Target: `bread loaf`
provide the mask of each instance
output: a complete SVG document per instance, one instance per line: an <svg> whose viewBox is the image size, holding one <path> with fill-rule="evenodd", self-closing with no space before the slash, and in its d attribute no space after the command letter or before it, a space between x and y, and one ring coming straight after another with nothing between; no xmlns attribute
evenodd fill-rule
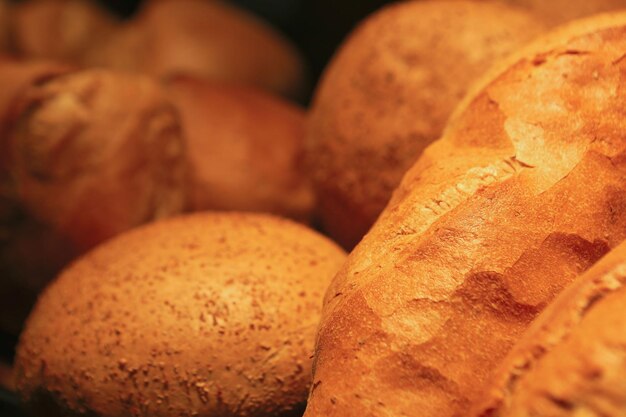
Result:
<svg viewBox="0 0 626 417"><path fill-rule="evenodd" d="M387 6L361 24L344 44L326 70L315 94L307 130L307 155L319 203L322 222L326 231L346 247L352 248L369 229L385 206L406 171L430 143L439 137L448 117L471 83L495 61L544 31L544 26L537 18L525 10L498 2L453 1L409 1Z"/></svg>
<svg viewBox="0 0 626 417"><path fill-rule="evenodd" d="M118 69L141 72L160 77L185 74L226 81L233 81L255 85L291 96L298 96L303 93L305 73L303 62L295 48L284 38L263 22L236 7L220 1L190 0L148 2L133 20L85 56L84 61L87 65L105 66Z"/></svg>
<svg viewBox="0 0 626 417"><path fill-rule="evenodd" d="M16 385L26 404L37 415L86 415L104 417L131 416L301 416L310 381L310 362L323 293L333 275L345 259L345 253L329 240L300 225L269 216L231 213L219 214L203 213L163 221L128 232L99 247L71 266L45 291L29 319L17 350L16 367Z"/></svg>
<svg viewBox="0 0 626 417"><path fill-rule="evenodd" d="M192 211L211 210L231 210L264 212L291 217L303 221L309 220L313 206L313 193L302 165L304 126L304 112L299 108L277 97L272 96L257 88L208 82L188 77L179 77L168 82L168 91L181 116L186 147L186 159L190 170L189 207Z"/></svg>
<svg viewBox="0 0 626 417"><path fill-rule="evenodd" d="M577 276L626 238L626 120L622 115L626 102L625 85L626 15L618 14L581 21L541 39L484 79L456 112L441 139L429 147L407 174L377 223L352 253L328 289L317 339L313 384L307 408L306 417L403 415L438 416L462 416L479 393L493 370L540 311Z"/></svg>
<svg viewBox="0 0 626 417"><path fill-rule="evenodd" d="M626 315L623 310L626 303L626 244L621 244L569 287L538 317L500 366L484 396L472 410L470 416L564 416L585 415L622 416L626 407L626 353L624 349L626 336Z"/></svg>
<svg viewBox="0 0 626 417"><path fill-rule="evenodd" d="M117 24L116 19L90 0L27 0L15 5L12 15L12 39L16 53L25 58L39 58L54 59L72 62L78 62L79 58L91 47L112 32Z"/></svg>
<svg viewBox="0 0 626 417"><path fill-rule="evenodd" d="M20 198L29 211L38 219L69 239L79 250L83 251L106 239L140 224L180 212L184 207L184 182L185 168L179 122L174 109L158 85L145 77L118 74L101 70L74 72L36 86L25 94L17 111L9 141L10 167Z"/></svg>

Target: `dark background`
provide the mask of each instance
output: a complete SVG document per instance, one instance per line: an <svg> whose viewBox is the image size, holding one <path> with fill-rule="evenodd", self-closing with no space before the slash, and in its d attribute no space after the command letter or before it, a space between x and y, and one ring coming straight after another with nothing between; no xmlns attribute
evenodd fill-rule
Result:
<svg viewBox="0 0 626 417"><path fill-rule="evenodd" d="M303 55L310 69L311 87L307 100L324 68L341 42L359 21L390 0L229 0L230 3L237 4L265 20L293 41ZM98 2L121 16L130 17L137 9L142 0L100 0ZM25 417L20 411L15 396L0 389L0 417ZM0 360L6 363L12 359L14 345L16 341L12 335L0 334Z"/></svg>

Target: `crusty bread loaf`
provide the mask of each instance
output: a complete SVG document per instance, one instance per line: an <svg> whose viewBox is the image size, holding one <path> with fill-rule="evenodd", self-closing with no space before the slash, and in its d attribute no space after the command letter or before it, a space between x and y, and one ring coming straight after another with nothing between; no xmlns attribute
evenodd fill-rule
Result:
<svg viewBox="0 0 626 417"><path fill-rule="evenodd" d="M208 82L187 77L179 77L168 82L168 91L181 116L186 147L186 157L190 172L189 207L192 211L211 210L231 210L264 212L291 217L303 221L309 220L313 206L313 192L302 165L304 126L304 110L277 97L272 96L257 88Z"/></svg>
<svg viewBox="0 0 626 417"><path fill-rule="evenodd" d="M257 214L203 213L162 221L124 234L96 249L67 269L44 293L29 319L17 350L16 385L26 404L37 415L83 415L110 417L131 415L154 416L300 416L310 382L310 359L324 291L333 275L345 259L345 253L329 240L297 223Z"/></svg>
<svg viewBox="0 0 626 417"><path fill-rule="evenodd" d="M62 60L76 63L85 51L113 31L117 24L116 19L91 0L27 0L18 4L13 8L11 26L11 38L16 53L25 58L41 58Z"/></svg>
<svg viewBox="0 0 626 417"><path fill-rule="evenodd" d="M84 62L89 65L101 65L119 69L142 72L161 77L179 74L189 74L214 79L252 84L291 96L297 96L303 93L305 73L303 62L295 48L283 37L263 22L242 10L221 1L189 0L149 2L130 23L86 55Z"/></svg>
<svg viewBox="0 0 626 417"><path fill-rule="evenodd" d="M342 47L327 69L316 92L307 129L307 156L319 201L320 213L325 230L346 247L353 247L369 229L385 206L406 171L430 143L439 137L448 117L471 83L495 61L544 31L544 25L534 16L525 10L498 2L451 1L408 1L385 7L361 24Z"/></svg>
<svg viewBox="0 0 626 417"><path fill-rule="evenodd" d="M623 243L564 291L535 321L500 366L482 399L473 407L469 415L486 417L507 416L599 416L616 417L624 415L626 408L626 323L626 243Z"/></svg>
<svg viewBox="0 0 626 417"><path fill-rule="evenodd" d="M73 242L79 250L84 250L108 238L137 225L179 212L185 207L183 146L178 119L174 109L159 86L148 78L114 73L102 70L92 70L67 74L36 86L23 95L9 139L10 169L21 200L34 216Z"/></svg>
<svg viewBox="0 0 626 417"><path fill-rule="evenodd" d="M536 315L571 281L626 238L626 119L622 116L626 101L625 80L626 14L616 14L579 22L541 39L482 81L473 94L463 101L441 139L428 148L404 178L392 200L370 232L354 250L328 290L317 340L314 379L306 417L405 415L436 416L463 416L491 373Z"/></svg>

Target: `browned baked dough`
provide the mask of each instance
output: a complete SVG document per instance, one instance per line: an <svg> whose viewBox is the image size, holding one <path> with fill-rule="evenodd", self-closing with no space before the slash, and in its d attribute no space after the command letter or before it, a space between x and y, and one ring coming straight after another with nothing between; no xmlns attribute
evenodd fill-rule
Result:
<svg viewBox="0 0 626 417"><path fill-rule="evenodd" d="M310 359L324 291L333 275L345 259L345 253L329 240L297 223L259 214L203 213L163 221L131 231L96 249L67 269L43 294L29 320L18 347L16 363L16 385L27 406L40 415L83 415L110 417L132 415L155 416L300 416L310 382Z"/></svg>
<svg viewBox="0 0 626 417"><path fill-rule="evenodd" d="M314 98L307 131L307 153L325 230L345 247L352 248L369 229L385 206L404 174L429 144L440 136L448 117L465 93L470 84L497 60L545 30L544 25L528 11L498 2L448 1L408 1L385 7L362 23L344 44L325 72Z"/></svg>
<svg viewBox="0 0 626 417"><path fill-rule="evenodd" d="M516 416L599 416L614 417L623 416L626 411L626 312L626 243L623 243L567 288L533 323L503 362L481 400L471 410L470 416Z"/></svg>
<svg viewBox="0 0 626 417"><path fill-rule="evenodd" d="M186 144L186 157L190 172L190 209L194 211L209 210L240 210L273 213L305 221L309 220L313 206L313 193L302 164L304 125L304 111L298 107L256 88L208 82L187 77L179 77L167 83L168 91L181 116Z"/></svg>
<svg viewBox="0 0 626 417"><path fill-rule="evenodd" d="M43 58L77 62L87 49L91 47L113 31L118 23L115 18L91 0L27 0L19 3L13 8L11 26L11 37L16 54L25 58Z"/></svg>
<svg viewBox="0 0 626 417"><path fill-rule="evenodd" d="M0 329L5 332L18 335L21 327L41 288L60 271L61 267L75 256L75 250L71 244L45 225L35 220L21 204L7 166L8 159L7 134L16 111L17 102L23 93L34 86L68 72L69 68L61 64L35 61L23 62L0 58Z"/></svg>
<svg viewBox="0 0 626 417"><path fill-rule="evenodd" d="M244 11L222 1L188 0L149 2L133 20L88 54L83 61L89 65L102 65L119 69L144 72L161 78L182 73L226 81L233 81L256 85L285 95L298 96L303 92L305 81L305 71L303 62L294 46L267 24Z"/></svg>
<svg viewBox="0 0 626 417"><path fill-rule="evenodd" d="M179 212L184 208L184 165L183 146L178 119L174 109L158 85L146 77L128 75L100 70L78 72L59 77L34 87L23 97L9 141L12 173L21 200L35 217L72 241L79 250L83 250L132 227Z"/></svg>
<svg viewBox="0 0 626 417"><path fill-rule="evenodd" d="M513 3L528 8L551 24L557 24L603 12L613 11L622 9L626 9L626 0L531 0L507 0Z"/></svg>
<svg viewBox="0 0 626 417"><path fill-rule="evenodd" d="M314 381L305 416L454 416L464 415L492 371L539 312L574 278L626 238L626 118L622 117L626 102L624 74L626 70L626 14L615 14L582 21L545 37L494 72L462 103L441 139L429 147L408 173L378 222L353 252L329 288L317 340Z"/></svg>

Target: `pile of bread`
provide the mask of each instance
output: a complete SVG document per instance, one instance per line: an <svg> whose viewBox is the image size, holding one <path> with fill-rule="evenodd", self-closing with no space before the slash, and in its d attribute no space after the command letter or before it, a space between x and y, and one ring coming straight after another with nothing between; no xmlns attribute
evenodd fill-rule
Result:
<svg viewBox="0 0 626 417"><path fill-rule="evenodd" d="M21 331L11 378L4 378L34 416L233 416L367 417L372 416L626 416L626 1L414 0L391 4L365 19L340 46L316 87L308 111L291 102L307 94L305 62L291 44L269 26L231 4L214 0L148 0L129 21L120 21L86 0L30 0L14 3L0 2L0 122L0 324L5 332ZM22 329L21 314L39 296Z"/></svg>

